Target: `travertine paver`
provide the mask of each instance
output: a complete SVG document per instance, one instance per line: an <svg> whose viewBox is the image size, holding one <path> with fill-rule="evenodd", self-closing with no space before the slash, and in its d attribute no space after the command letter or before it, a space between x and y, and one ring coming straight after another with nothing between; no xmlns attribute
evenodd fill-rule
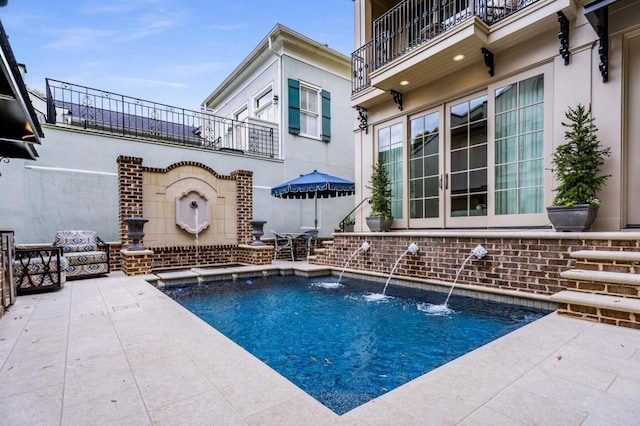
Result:
<svg viewBox="0 0 640 426"><path fill-rule="evenodd" d="M0 322L0 423L13 425L176 424L328 425L333 424L461 424L468 425L577 424L640 424L640 331L549 315L339 417L267 366L198 319L142 279L113 273L110 277L69 282L61 291L21 297Z"/></svg>

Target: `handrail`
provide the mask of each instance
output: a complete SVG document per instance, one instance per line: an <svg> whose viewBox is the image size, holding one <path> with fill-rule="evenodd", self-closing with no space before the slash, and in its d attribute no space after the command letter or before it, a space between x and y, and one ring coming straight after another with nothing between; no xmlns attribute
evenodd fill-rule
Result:
<svg viewBox="0 0 640 426"><path fill-rule="evenodd" d="M353 210L352 210L341 220L339 225L342 232L345 232L345 229L347 225L347 220L351 215L353 213L366 201L369 201L370 204L371 202L368 197L366 197L358 203Z"/></svg>
<svg viewBox="0 0 640 426"><path fill-rule="evenodd" d="M204 109L196 111L154 102L47 78L46 83L47 105L47 124L60 124L135 138L151 139L158 142L215 151L224 151L269 158L279 158L280 154L277 147L277 124L264 122L251 118L240 120L216 116Z"/></svg>

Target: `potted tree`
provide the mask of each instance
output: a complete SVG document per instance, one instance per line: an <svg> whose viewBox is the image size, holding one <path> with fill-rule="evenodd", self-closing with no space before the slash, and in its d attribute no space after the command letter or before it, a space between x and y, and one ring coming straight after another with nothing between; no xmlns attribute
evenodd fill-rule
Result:
<svg viewBox="0 0 640 426"><path fill-rule="evenodd" d="M597 130L590 108L579 103L575 108L569 108L565 114L568 121L561 124L567 128L565 132L565 143L557 147L552 156L553 173L559 184L554 190L556 194L552 206L547 207L548 216L556 231L584 231L589 229L596 217L600 201L597 195L609 176L601 174L600 170L610 153L610 148L603 148L596 134Z"/></svg>
<svg viewBox="0 0 640 426"><path fill-rule="evenodd" d="M385 165L377 161L372 168L372 175L369 182L370 186L366 187L371 190L371 204L372 210L370 216L366 218L366 223L370 230L375 232L384 231L389 231L391 227L393 220L391 209L391 181Z"/></svg>

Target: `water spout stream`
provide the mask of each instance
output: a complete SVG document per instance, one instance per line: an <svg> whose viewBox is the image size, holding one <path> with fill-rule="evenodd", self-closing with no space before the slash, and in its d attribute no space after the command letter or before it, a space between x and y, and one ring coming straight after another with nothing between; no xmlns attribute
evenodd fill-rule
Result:
<svg viewBox="0 0 640 426"><path fill-rule="evenodd" d="M360 251L367 252L369 251L370 247L369 243L366 240L360 247L356 249L348 259L344 265L338 279L337 284L339 285L342 277L349 263L356 254Z"/></svg>
<svg viewBox="0 0 640 426"><path fill-rule="evenodd" d="M405 250L402 254L397 260L385 284L382 294L386 296L386 290L393 275L400 261L406 254L410 253L414 255L419 251L419 247L414 243L411 243L407 250Z"/></svg>

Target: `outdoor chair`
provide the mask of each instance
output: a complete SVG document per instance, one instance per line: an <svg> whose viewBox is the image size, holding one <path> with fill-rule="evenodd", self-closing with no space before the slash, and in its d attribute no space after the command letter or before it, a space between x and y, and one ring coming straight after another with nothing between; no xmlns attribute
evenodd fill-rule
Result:
<svg viewBox="0 0 640 426"><path fill-rule="evenodd" d="M13 261L13 272L14 282L18 295L34 292L57 289L61 288L66 281L66 270L69 265L67 260L63 257L61 248L49 246L36 246L28 247L16 246L14 252L15 257Z"/></svg>
<svg viewBox="0 0 640 426"><path fill-rule="evenodd" d="M287 235L280 234L272 230L274 237L275 248L274 253L274 260L276 260L279 252L285 251L289 251L291 255L291 260L295 262L294 243L292 237Z"/></svg>
<svg viewBox="0 0 640 426"><path fill-rule="evenodd" d="M317 245L317 238L319 231L314 229L315 230L308 230L300 237L305 240L307 253L307 258L312 252L312 251L316 249Z"/></svg>
<svg viewBox="0 0 640 426"><path fill-rule="evenodd" d="M110 273L109 245L99 238L95 231L85 230L63 230L56 233L53 246L61 248L63 256L68 262L68 266L66 270L66 275L68 279L91 277Z"/></svg>

